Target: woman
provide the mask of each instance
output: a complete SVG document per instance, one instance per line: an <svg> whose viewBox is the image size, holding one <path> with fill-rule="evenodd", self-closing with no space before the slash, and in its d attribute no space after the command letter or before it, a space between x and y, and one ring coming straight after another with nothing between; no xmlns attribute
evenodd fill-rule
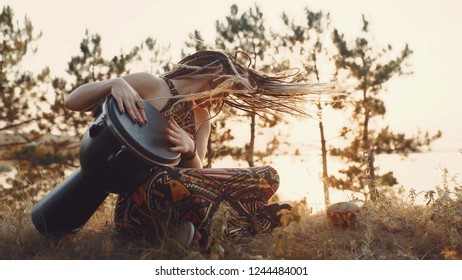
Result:
<svg viewBox="0 0 462 280"><path fill-rule="evenodd" d="M265 76L241 64L230 54L218 51L201 51L187 57L180 61L171 71L160 77L145 73L137 73L110 80L85 84L76 89L66 98L65 105L70 110L87 111L102 103L110 93L116 99L120 112L128 114L134 122L144 125L147 121L142 101L147 101L169 119L165 137L172 143L171 151L181 153L181 160L177 167L156 167L151 177L133 193L119 195L115 212L115 224L119 230L151 236L158 232L163 217L173 215L177 231L184 235L184 246L190 242L195 232L205 241L209 233L210 220L220 204L225 201L229 206L228 217L228 235L251 234L268 231L279 223L277 213L282 208L290 209L289 205L266 204L279 187L279 178L276 170L268 166L242 169L202 169L211 126L210 109L215 106L221 108L225 104L240 109L257 113L262 112L280 112L299 115L305 114L299 106L305 96L316 91L315 86L299 85L284 82L281 78Z"/></svg>

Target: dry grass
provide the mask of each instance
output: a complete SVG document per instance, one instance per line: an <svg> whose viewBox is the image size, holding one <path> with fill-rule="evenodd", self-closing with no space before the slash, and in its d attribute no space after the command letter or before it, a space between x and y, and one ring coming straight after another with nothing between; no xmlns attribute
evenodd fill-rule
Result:
<svg viewBox="0 0 462 280"><path fill-rule="evenodd" d="M449 196L442 187L439 197L428 205L415 205L394 199L384 199L378 202L363 204L358 218L359 228L354 230L334 228L324 213L310 214L309 209L302 203L298 203L297 221L293 220L290 224L283 228L279 228L278 235L264 234L254 238L245 238L238 241L221 241L221 246L224 250L223 259L318 259L322 260L345 259L460 259L462 250L462 204L460 198L460 189ZM155 244L115 234L112 229L112 213L107 208L98 211L81 231L63 240L49 240L40 235L32 224L29 210L15 211L5 209L1 212L0 237L0 259L195 259L210 258L201 254L199 248L195 245L186 250L173 241L166 238L159 243Z"/></svg>
<svg viewBox="0 0 462 280"><path fill-rule="evenodd" d="M461 259L462 245L462 225L460 217L462 209L460 201L442 207L437 200L434 205L426 206L415 206L395 201L384 201L376 203L368 203L364 205L358 218L359 228L352 230L333 227L324 212L313 215L303 215L298 223L294 222L284 229L283 246L281 251L275 250L275 237L270 235L244 242L236 246L229 245L229 258L246 259L268 259L275 258L321 260L391 259Z"/></svg>
<svg viewBox="0 0 462 280"><path fill-rule="evenodd" d="M65 238L57 240L47 239L36 231L31 220L30 213L24 212L3 212L1 216L0 233L0 259L45 259L49 260L74 259L185 259L194 257L194 253L181 247L172 240L165 238L161 244L154 244L141 240L118 234L113 231L112 214L101 210L93 216L83 229L76 233Z"/></svg>
<svg viewBox="0 0 462 280"><path fill-rule="evenodd" d="M187 249L183 248L168 236L156 243L116 234L113 230L112 215L112 205L103 204L81 231L65 239L51 240L40 235L35 229L31 220L32 203L26 201L22 210L12 210L4 205L0 205L0 259L182 259L292 259L315 260L400 259L462 259L462 185L444 171L442 184L434 190L418 194L412 191L405 200L383 197L378 202L364 202L357 217L358 225L356 229L345 229L334 227L328 219L325 212L312 214L305 201L295 202L293 211L284 215L284 226L276 229L272 234L263 234L256 237L237 240L226 240L219 236L214 237L215 243L209 255L204 255L196 244ZM414 205L415 196L425 196L429 205ZM213 220L222 223L225 219L216 216ZM223 228L223 224L211 225L216 228Z"/></svg>

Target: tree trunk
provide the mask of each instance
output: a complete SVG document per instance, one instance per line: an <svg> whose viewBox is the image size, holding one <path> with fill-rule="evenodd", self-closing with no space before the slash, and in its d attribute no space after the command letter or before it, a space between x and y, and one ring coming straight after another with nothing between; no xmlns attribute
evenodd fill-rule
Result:
<svg viewBox="0 0 462 280"><path fill-rule="evenodd" d="M374 151L371 149L369 149L369 161L368 165L369 173L369 184L370 196L372 201L376 201L378 198L378 191L376 187L376 181L374 167Z"/></svg>
<svg viewBox="0 0 462 280"><path fill-rule="evenodd" d="M367 90L365 87L363 90L363 105L365 109L363 133L364 150L367 152L367 158L364 160L367 160L366 165L367 163L367 170L366 174L368 182L370 194L371 201L376 201L378 197L378 192L376 188L376 182L374 166L374 153L372 147L370 146L369 139L368 126L370 118L370 110L367 98Z"/></svg>
<svg viewBox="0 0 462 280"><path fill-rule="evenodd" d="M322 108L320 103L318 103L317 107L318 105L319 126L321 141L321 146L322 166L323 170L322 172L322 176L324 195L325 206L326 208L330 205L329 190L328 174L327 161L327 152L326 143L323 124L322 117Z"/></svg>
<svg viewBox="0 0 462 280"><path fill-rule="evenodd" d="M250 141L248 147L247 146L246 156L249 167L254 167L254 161L255 141L255 136L256 118L256 114L254 113L250 113L251 122L250 127ZM256 70L257 55L255 42L253 40L253 56L254 56L253 60L253 64L252 68Z"/></svg>
<svg viewBox="0 0 462 280"><path fill-rule="evenodd" d="M254 156L255 136L256 117L255 113L251 113L250 118L251 116L250 133L250 141L247 148L246 155L246 159L248 163L249 167L254 167Z"/></svg>
<svg viewBox="0 0 462 280"><path fill-rule="evenodd" d="M210 136L210 134L208 139L207 146L207 151L206 156L207 162L204 168L210 168L212 167L212 163L214 156L214 152L212 146L212 142Z"/></svg>

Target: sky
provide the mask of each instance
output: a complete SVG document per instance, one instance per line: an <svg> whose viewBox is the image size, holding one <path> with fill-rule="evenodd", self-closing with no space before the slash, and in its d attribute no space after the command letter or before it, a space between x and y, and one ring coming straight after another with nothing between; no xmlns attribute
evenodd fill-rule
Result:
<svg viewBox="0 0 462 280"><path fill-rule="evenodd" d="M365 15L370 23L371 32L379 45L391 44L396 50L401 50L407 43L414 52L411 59L412 75L391 80L387 86L388 92L384 95L388 113L384 120L394 131L415 134L418 129L432 133L441 130L444 137L433 144L433 153L415 155L403 160L393 157L383 157L378 160L382 166L393 168L403 184L424 187L436 185L441 176L441 167L448 167L454 175L462 170L462 122L459 117L462 96L459 82L462 77L462 38L461 34L462 18L462 0L395 0L383 1L361 0L272 1L184 0L155 1L145 0L121 1L95 0L63 1L44 0L38 1L14 0L3 0L1 5L10 5L20 21L26 14L36 29L42 31L42 37L38 42L38 53L28 60L26 66L37 70L49 65L53 75L60 75L64 70L71 56L79 53L78 46L87 29L102 36L104 56L110 57L119 53L121 49L127 51L147 37L154 37L160 44L171 45L172 53L178 53L190 33L199 29L207 41L214 37L214 23L228 15L230 6L235 3L242 11L258 3L269 26L280 24L282 11L301 21L305 7L330 13L333 25L349 39L358 35L361 25L361 15ZM304 162L282 157L277 165L283 178L288 176L281 191L287 199L301 198L306 195L316 198L314 204L322 200L318 174L320 170L319 158L314 153ZM316 123L312 122L311 128L303 131L294 130L294 139L313 141L318 139ZM346 125L347 119L325 119L332 127ZM327 138L336 137L336 130L327 131ZM290 176L295 172L301 176Z"/></svg>

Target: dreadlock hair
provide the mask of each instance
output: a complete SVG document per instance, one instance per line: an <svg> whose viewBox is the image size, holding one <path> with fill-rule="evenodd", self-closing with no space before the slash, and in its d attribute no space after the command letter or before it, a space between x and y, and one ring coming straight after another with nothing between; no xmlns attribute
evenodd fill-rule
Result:
<svg viewBox="0 0 462 280"><path fill-rule="evenodd" d="M300 78L299 73L295 74L268 76L258 72L250 68L251 62L251 58L246 53L239 51L233 55L227 52L209 50L205 51L199 51L186 57L177 63L171 71L163 75L167 79L178 79L191 77L201 75L209 76L213 85L209 91L178 97L187 100L195 100L206 97L210 100L217 100L224 104L241 110L258 114L267 113L273 114L278 113L285 113L298 116L308 116L301 105L309 99L333 89L332 85L318 83L314 84L300 83L296 81ZM247 66L237 61L237 57L241 53L249 62ZM287 81L290 77L291 81Z"/></svg>

